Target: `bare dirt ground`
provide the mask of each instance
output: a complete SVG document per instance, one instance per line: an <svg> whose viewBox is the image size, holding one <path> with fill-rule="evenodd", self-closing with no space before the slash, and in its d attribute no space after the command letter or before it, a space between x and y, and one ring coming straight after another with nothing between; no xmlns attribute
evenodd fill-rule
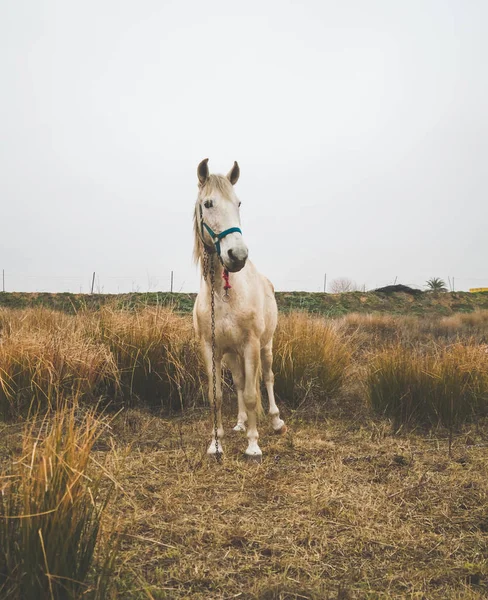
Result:
<svg viewBox="0 0 488 600"><path fill-rule="evenodd" d="M268 421L261 422L261 444L265 457L262 464L246 463L242 454L246 444L242 434L230 433L235 415L226 414L225 460L221 466L205 457L209 434L208 415L204 409L172 420L133 409L119 415L112 425L112 437L101 441L95 456L117 480L116 498L109 505L110 518L124 531L116 567L118 597L125 598L261 599L444 598L473 599L488 598L488 423L466 426L454 436L451 456L446 431L393 434L389 422L370 419L362 414L326 418L325 408L319 418L285 414L290 430L284 437L273 436Z"/></svg>

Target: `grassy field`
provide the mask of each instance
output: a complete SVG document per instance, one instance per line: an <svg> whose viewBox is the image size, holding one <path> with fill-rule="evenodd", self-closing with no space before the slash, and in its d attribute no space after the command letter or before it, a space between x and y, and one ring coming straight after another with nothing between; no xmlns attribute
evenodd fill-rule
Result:
<svg viewBox="0 0 488 600"><path fill-rule="evenodd" d="M206 458L210 426L204 379L189 316L158 305L115 307L110 303L95 310L60 311L44 308L0 309L0 598L206 598L224 599L486 598L488 587L488 310L432 316L352 313L332 319L304 312L281 314L275 352L276 391L280 408L289 428L285 436L274 436L266 418L260 425L263 464L244 461L245 437L231 431L237 413L230 375L225 373L225 457L222 466Z"/></svg>
<svg viewBox="0 0 488 600"><path fill-rule="evenodd" d="M479 293L457 292L436 294L425 292L413 295L403 293L353 292L334 294L299 292L276 292L276 297L280 311L285 312L296 310L303 310L329 317L336 317L351 313L383 313L405 315L447 316L459 312L466 313L488 308L488 293ZM39 293L14 293L0 292L0 307L19 308L46 307L70 313L88 309L92 310L107 306L117 309L124 309L145 306L170 306L179 312L191 313L196 294L157 292L120 294L116 295L105 294Z"/></svg>

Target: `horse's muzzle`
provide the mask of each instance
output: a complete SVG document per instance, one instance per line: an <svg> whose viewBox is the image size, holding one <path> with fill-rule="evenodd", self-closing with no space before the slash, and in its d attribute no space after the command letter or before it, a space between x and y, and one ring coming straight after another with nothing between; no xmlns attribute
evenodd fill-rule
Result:
<svg viewBox="0 0 488 600"><path fill-rule="evenodd" d="M228 271L233 273L238 272L245 266L247 258L243 260L237 260L229 261L229 263L225 265Z"/></svg>
<svg viewBox="0 0 488 600"><path fill-rule="evenodd" d="M234 250L232 248L228 250L227 257L226 265L225 265L229 272L238 272L244 267L248 257L248 253L246 248L242 249Z"/></svg>

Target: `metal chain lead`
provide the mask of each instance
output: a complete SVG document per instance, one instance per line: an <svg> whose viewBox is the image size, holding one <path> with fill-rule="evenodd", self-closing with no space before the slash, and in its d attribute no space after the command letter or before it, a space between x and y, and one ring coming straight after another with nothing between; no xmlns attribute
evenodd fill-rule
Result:
<svg viewBox="0 0 488 600"><path fill-rule="evenodd" d="M204 249L203 266L203 276L205 281L207 280L209 269L209 255L206 249Z"/></svg>
<svg viewBox="0 0 488 600"><path fill-rule="evenodd" d="M205 250L205 256L208 267L209 265L211 288L211 334L212 356L212 375L213 397L213 407L214 429L216 456L218 462L221 463L222 454L219 448L218 430L217 409L217 396L216 392L217 382L216 364L215 355L216 344L215 327L215 266L213 258L212 259Z"/></svg>

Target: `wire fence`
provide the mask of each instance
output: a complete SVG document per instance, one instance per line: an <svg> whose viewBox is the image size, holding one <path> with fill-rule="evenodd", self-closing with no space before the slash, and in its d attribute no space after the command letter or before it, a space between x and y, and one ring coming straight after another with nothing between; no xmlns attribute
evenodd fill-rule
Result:
<svg viewBox="0 0 488 600"><path fill-rule="evenodd" d="M200 276L196 270L185 272L169 271L165 274L110 275L97 271L83 275L62 275L19 273L3 269L1 291L7 292L88 293L106 294L160 292L172 292L187 293L198 292ZM400 284L419 289L427 289L426 281L423 277L407 278L393 276L388 279L379 278L366 283L356 283L357 280L325 274L319 277L284 278L274 277L273 281L276 291L326 292L331 293L339 291L369 291L389 285ZM448 275L442 278L448 291L467 291L471 289L488 287L488 277L461 277Z"/></svg>
<svg viewBox="0 0 488 600"><path fill-rule="evenodd" d="M141 292L154 292L158 291L171 292L192 292L198 290L199 276L196 271L180 275L171 270L167 274L145 275L138 274L130 275L111 275L95 272L85 275L62 275L21 273L2 270L2 285L0 291L9 292L19 292L84 293L111 294Z"/></svg>

